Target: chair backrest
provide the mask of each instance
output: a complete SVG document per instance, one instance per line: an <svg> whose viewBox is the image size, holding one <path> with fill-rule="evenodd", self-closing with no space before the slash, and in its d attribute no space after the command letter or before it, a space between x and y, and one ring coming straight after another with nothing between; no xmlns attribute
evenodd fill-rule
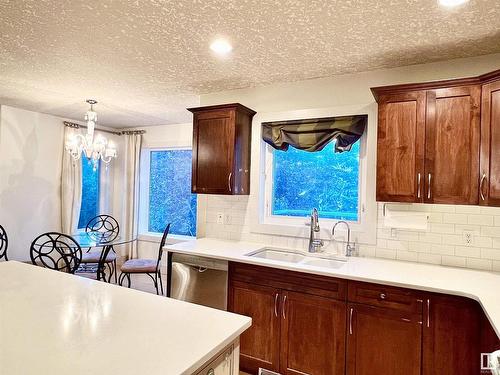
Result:
<svg viewBox="0 0 500 375"><path fill-rule="evenodd" d="M30 256L33 264L55 270L71 273L75 273L80 264L82 257L82 251L80 246L71 236L56 232L49 232L42 234L33 240L30 249Z"/></svg>
<svg viewBox="0 0 500 375"><path fill-rule="evenodd" d="M6 232L3 226L0 225L0 261L3 257L7 262L8 258L7 255L8 241L8 237Z"/></svg>
<svg viewBox="0 0 500 375"><path fill-rule="evenodd" d="M86 233L91 237L96 240L100 242L108 242L112 241L118 237L119 231L119 225L116 219L109 215L98 215L90 220L87 225L85 229Z"/></svg>
<svg viewBox="0 0 500 375"><path fill-rule="evenodd" d="M160 242L158 256L157 267L159 266L163 253L163 247L165 246L168 234L170 229L171 223L169 223L166 227L163 233L162 238Z"/></svg>

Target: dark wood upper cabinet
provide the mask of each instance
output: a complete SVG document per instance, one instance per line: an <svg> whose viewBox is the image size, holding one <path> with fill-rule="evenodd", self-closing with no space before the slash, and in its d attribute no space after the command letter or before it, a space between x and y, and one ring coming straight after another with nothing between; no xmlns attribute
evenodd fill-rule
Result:
<svg viewBox="0 0 500 375"><path fill-rule="evenodd" d="M250 158L251 136L251 121L256 112L240 104L236 103L214 106L194 108L188 109L194 114L193 123L192 186L192 193L239 195L249 195L250 183Z"/></svg>
<svg viewBox="0 0 500 375"><path fill-rule="evenodd" d="M480 107L481 89L479 85L466 86L431 90L427 91L426 139L425 162L425 184L424 201L428 203L457 204L478 204L480 132Z"/></svg>
<svg viewBox="0 0 500 375"><path fill-rule="evenodd" d="M377 200L391 202L414 202L427 203L500 205L500 122L500 70L479 77L442 81L371 88L379 106L377 161Z"/></svg>
<svg viewBox="0 0 500 375"><path fill-rule="evenodd" d="M424 149L425 127L425 90L398 94L385 94L380 97L379 104L377 153L377 200L382 201L417 202L423 200Z"/></svg>
<svg viewBox="0 0 500 375"><path fill-rule="evenodd" d="M482 89L481 128L481 164L480 168L481 180L479 203L482 205L496 206L500 206L500 75L496 80L484 85Z"/></svg>

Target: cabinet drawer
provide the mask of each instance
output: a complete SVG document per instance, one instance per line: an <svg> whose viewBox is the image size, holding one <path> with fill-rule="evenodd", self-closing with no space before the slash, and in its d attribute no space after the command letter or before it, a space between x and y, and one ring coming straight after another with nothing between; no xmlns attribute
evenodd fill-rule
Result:
<svg viewBox="0 0 500 375"><path fill-rule="evenodd" d="M395 309L404 312L421 314L423 305L423 297L418 291L382 285L358 282L349 282L348 289L348 300L351 302L355 302L380 307Z"/></svg>
<svg viewBox="0 0 500 375"><path fill-rule="evenodd" d="M345 301L347 290L347 282L344 280L326 276L322 276L293 271L284 270L275 268L230 262L229 265L229 279L286 290L310 294L327 298L331 298Z"/></svg>

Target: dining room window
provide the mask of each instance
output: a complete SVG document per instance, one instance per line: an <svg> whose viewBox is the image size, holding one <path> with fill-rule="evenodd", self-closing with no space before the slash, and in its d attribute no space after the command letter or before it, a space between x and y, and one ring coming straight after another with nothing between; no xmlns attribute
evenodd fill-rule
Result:
<svg viewBox="0 0 500 375"><path fill-rule="evenodd" d="M101 166L99 162L96 164L84 157L81 158L82 168L82 193L80 213L78 225L78 229L83 229L91 219L99 214L100 179L100 170Z"/></svg>
<svg viewBox="0 0 500 375"><path fill-rule="evenodd" d="M196 195L191 193L192 150L185 148L170 148L168 149L149 149L143 150L142 159L141 186L140 229L141 233L162 233L168 223L171 223L170 234L196 237L197 199Z"/></svg>

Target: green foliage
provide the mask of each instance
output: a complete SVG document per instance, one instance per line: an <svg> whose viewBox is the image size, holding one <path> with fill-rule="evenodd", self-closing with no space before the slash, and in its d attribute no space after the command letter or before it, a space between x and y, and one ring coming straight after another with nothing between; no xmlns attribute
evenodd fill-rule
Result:
<svg viewBox="0 0 500 375"><path fill-rule="evenodd" d="M359 173L359 140L349 152L334 153L334 143L332 142L319 152L309 152L298 150L292 147L285 151L273 150L273 183L272 214L283 216L308 216L314 206L318 209L320 217L327 218L357 221L358 217Z"/></svg>
<svg viewBox="0 0 500 375"><path fill-rule="evenodd" d="M149 218L148 229L151 232L162 233L168 223L172 223L170 233L181 235L196 236L196 212L197 208L196 195L191 193L191 174L192 150L166 150L164 151L151 151L150 156Z"/></svg>
<svg viewBox="0 0 500 375"><path fill-rule="evenodd" d="M99 214L99 181L100 161L94 166L93 162L85 157L81 157L82 169L82 197L78 228L85 228L88 222L93 218Z"/></svg>

